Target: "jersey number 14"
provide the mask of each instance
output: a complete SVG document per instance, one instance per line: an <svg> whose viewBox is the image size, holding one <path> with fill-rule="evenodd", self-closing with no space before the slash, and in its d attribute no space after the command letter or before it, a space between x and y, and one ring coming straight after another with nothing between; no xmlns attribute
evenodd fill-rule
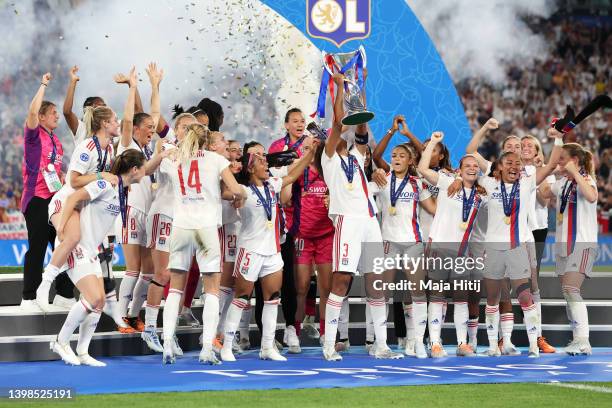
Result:
<svg viewBox="0 0 612 408"><path fill-rule="evenodd" d="M199 171L199 162L196 160L192 160L190 165L189 172L187 178L187 187L195 190L197 194L201 194L201 185ZM182 195L187 195L185 186L183 173L183 169L182 165L179 165L178 170L178 176Z"/></svg>

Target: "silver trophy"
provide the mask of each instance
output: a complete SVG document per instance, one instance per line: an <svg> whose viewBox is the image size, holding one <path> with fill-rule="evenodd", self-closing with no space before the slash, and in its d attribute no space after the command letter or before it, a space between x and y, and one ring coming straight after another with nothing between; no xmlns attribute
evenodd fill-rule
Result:
<svg viewBox="0 0 612 408"><path fill-rule="evenodd" d="M356 79L357 64L356 62L344 70L345 82L345 91L344 95L345 109L345 115L342 121L342 125L357 125L365 123L374 118L374 114L366 109L362 94L363 90L359 85ZM330 75L339 72L359 53L363 62L363 68L366 68L366 56L364 47L361 45L357 51L345 53L322 53L324 67ZM332 67L330 67L330 61L332 61Z"/></svg>

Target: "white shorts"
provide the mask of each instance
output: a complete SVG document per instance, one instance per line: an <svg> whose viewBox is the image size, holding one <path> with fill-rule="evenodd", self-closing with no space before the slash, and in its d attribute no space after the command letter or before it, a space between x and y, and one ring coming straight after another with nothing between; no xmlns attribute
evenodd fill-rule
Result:
<svg viewBox="0 0 612 408"><path fill-rule="evenodd" d="M72 282L76 285L79 280L88 275L94 275L99 278L103 277L99 259L96 253L95 255L90 254L78 244L68 257L67 261L68 267L67 273Z"/></svg>
<svg viewBox="0 0 612 408"><path fill-rule="evenodd" d="M57 214L61 214L67 195L60 190L53 196L49 204L48 209L48 219L51 224L51 219L53 215Z"/></svg>
<svg viewBox="0 0 612 408"><path fill-rule="evenodd" d="M499 280L506 278L513 280L523 279L527 279L531 277L531 267L526 246L522 245L513 249L503 250L499 250L491 248L487 248L483 274L484 278Z"/></svg>
<svg viewBox="0 0 612 408"><path fill-rule="evenodd" d="M201 273L217 273L221 271L221 262L219 229L216 227L207 227L196 230L194 229L185 229L173 226L170 237L170 255L168 268L177 271L182 271L186 272L190 270L191 265L194 253Z"/></svg>
<svg viewBox="0 0 612 408"><path fill-rule="evenodd" d="M526 246L526 247L530 264L530 265L532 269L536 269L537 267L536 245L535 241L529 241L523 244Z"/></svg>
<svg viewBox="0 0 612 408"><path fill-rule="evenodd" d="M261 278L276 272L281 271L284 265L280 252L273 255L269 255L267 256L248 251L244 248L240 248L237 255L233 274L234 278L240 275L246 280L250 282L254 282Z"/></svg>
<svg viewBox="0 0 612 408"><path fill-rule="evenodd" d="M403 259L404 255L408 258L421 258L424 253L424 245L421 243L400 243L388 241L383 241L383 247L385 258L395 258L399 256Z"/></svg>
<svg viewBox="0 0 612 408"><path fill-rule="evenodd" d="M146 224L147 248L154 249L165 252L169 252L169 242L172 226L172 218L162 214L147 215Z"/></svg>
<svg viewBox="0 0 612 408"><path fill-rule="evenodd" d="M358 275L360 270L364 273L372 272L375 268L373 266L375 258L384 258L384 252L381 233L379 225L375 217L365 218L354 218L341 215L336 215L333 220L335 229L333 248L333 272L338 271L352 273ZM362 260L362 254L364 259L360 267L360 260Z"/></svg>
<svg viewBox="0 0 612 408"><path fill-rule="evenodd" d="M592 247L588 248L580 247L577 244L573 252L568 257L556 256L556 272L557 276L561 276L568 272L578 272L585 275L587 277L591 277L593 266L598 254L598 249Z"/></svg>
<svg viewBox="0 0 612 408"><path fill-rule="evenodd" d="M237 249L236 245L237 241L237 236L240 226L240 222L225 224L220 228L221 244L221 249L222 259L224 263L234 263L236 259Z"/></svg>
<svg viewBox="0 0 612 408"><path fill-rule="evenodd" d="M126 227L124 228L122 224L122 220L121 216L117 217L118 227L120 233L116 234L120 239L119 244L131 244L135 245L146 246L147 241L146 217L145 213L133 207L129 206L127 207L126 222Z"/></svg>

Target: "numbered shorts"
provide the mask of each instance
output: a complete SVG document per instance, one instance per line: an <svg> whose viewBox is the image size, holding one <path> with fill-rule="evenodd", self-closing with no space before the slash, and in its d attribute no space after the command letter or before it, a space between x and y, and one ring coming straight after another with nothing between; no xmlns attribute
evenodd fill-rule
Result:
<svg viewBox="0 0 612 408"><path fill-rule="evenodd" d="M317 265L331 264L333 260L332 251L333 251L334 231L321 237L313 238L303 238L299 237L295 239L296 261L298 265L312 265L313 263Z"/></svg>
<svg viewBox="0 0 612 408"><path fill-rule="evenodd" d="M338 271L359 274L359 269L363 273L373 272L375 264L384 257L384 253L381 234L379 225L375 217L361 218L349 217L338 215L333 220L335 229L333 247L333 272Z"/></svg>
<svg viewBox="0 0 612 408"><path fill-rule="evenodd" d="M233 275L235 278L241 276L246 280L250 282L254 282L261 278L276 272L281 271L284 265L280 252L273 255L262 255L252 252L250 252L244 248L240 248L237 255Z"/></svg>
<svg viewBox="0 0 612 408"><path fill-rule="evenodd" d="M103 277L101 266L97 254L90 254L78 244L68 257L67 261L68 267L67 273L72 282L76 285L82 278L88 275L93 275L99 278Z"/></svg>
<svg viewBox="0 0 612 408"><path fill-rule="evenodd" d="M531 277L531 267L527 249L524 244L513 249L503 250L494 249L489 247L487 250L484 264L483 277L489 279L500 280L506 278L513 280L523 279L527 279Z"/></svg>
<svg viewBox="0 0 612 408"><path fill-rule="evenodd" d="M593 266L598 254L598 249L593 247L581 247L577 244L572 252L569 256L565 257L558 255L556 257L556 272L557 276L561 276L568 272L577 272L583 274L587 277L591 277Z"/></svg>
<svg viewBox="0 0 612 408"><path fill-rule="evenodd" d="M147 248L154 249L165 252L169 252L170 248L169 244L172 227L172 218L162 214L147 215L146 229L147 239Z"/></svg>
<svg viewBox="0 0 612 408"><path fill-rule="evenodd" d="M219 233L221 240L220 244L221 248L222 261L225 263L234 263L236 259L237 249L236 245L237 241L237 237L240 227L240 222L225 224L219 229L221 233Z"/></svg>
<svg viewBox="0 0 612 408"><path fill-rule="evenodd" d="M194 253L201 273L217 273L221 271L221 261L219 229L216 227L207 227L199 229L184 229L173 225L170 237L170 255L168 268L174 270L188 272L190 269Z"/></svg>
<svg viewBox="0 0 612 408"><path fill-rule="evenodd" d="M121 215L117 217L117 227L120 233L116 235L120 237L120 244L130 244L143 246L147 246L147 240L146 217L145 213L133 207L128 206L126 216L126 224L124 228Z"/></svg>

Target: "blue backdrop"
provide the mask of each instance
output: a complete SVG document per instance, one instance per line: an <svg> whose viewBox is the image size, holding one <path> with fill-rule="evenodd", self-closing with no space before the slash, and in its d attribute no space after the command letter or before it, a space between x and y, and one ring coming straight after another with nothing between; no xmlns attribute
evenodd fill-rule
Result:
<svg viewBox="0 0 612 408"><path fill-rule="evenodd" d="M350 41L339 48L329 41L310 37L306 29L306 7L305 0L262 0L262 2L276 11L296 27L321 50L329 52L354 51L363 43L366 50L368 71L367 90L368 109L377 115L370 125L375 136L378 140L391 125L393 116L397 114L404 114L410 128L417 137L424 140L435 130L443 131L455 165L465 152L465 146L471 134L464 110L452 81L434 45L425 30L404 0L371 0L371 33L367 39ZM398 133L391 142L392 146L406 139Z"/></svg>

